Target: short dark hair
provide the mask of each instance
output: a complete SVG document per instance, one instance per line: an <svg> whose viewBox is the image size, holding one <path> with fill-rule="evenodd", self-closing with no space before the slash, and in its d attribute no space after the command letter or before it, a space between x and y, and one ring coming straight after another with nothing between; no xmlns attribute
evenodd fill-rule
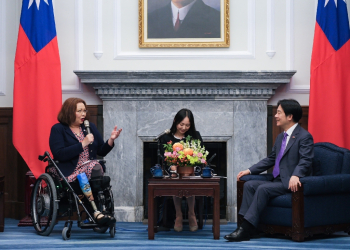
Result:
<svg viewBox="0 0 350 250"><path fill-rule="evenodd" d="M173 122L172 126L171 126L170 130L172 134L175 134L177 130L176 126L184 119L187 117L188 117L190 122L190 126L189 130L185 133L185 136L189 135L193 137L191 138L198 139L200 138L197 138L197 134L195 126L193 113L188 109L181 109L175 116Z"/></svg>
<svg viewBox="0 0 350 250"><path fill-rule="evenodd" d="M302 108L299 103L299 102L293 99L282 99L284 100L280 100L277 104L277 108L279 106L281 106L286 116L291 115L292 115L293 121L297 123L299 122L299 121L302 117Z"/></svg>
<svg viewBox="0 0 350 250"><path fill-rule="evenodd" d="M73 98L69 98L64 102L60 111L57 118L60 123L70 126L74 122L76 118L77 104L79 103L83 103L85 106L86 109L86 103L83 99L72 97ZM89 113L86 113L86 117L85 117L88 121L89 117Z"/></svg>

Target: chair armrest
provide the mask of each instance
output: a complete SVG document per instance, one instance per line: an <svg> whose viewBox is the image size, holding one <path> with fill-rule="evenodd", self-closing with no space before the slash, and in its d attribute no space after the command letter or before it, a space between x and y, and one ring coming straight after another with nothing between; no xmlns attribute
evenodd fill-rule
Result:
<svg viewBox="0 0 350 250"><path fill-rule="evenodd" d="M350 174L338 174L334 175L314 176L311 176L300 178L300 182L302 183L304 190L304 195L310 195L329 194L350 193Z"/></svg>
<svg viewBox="0 0 350 250"><path fill-rule="evenodd" d="M258 180L267 181L272 181L273 179L273 175L271 174L260 174L258 175L246 175L240 178L241 181Z"/></svg>

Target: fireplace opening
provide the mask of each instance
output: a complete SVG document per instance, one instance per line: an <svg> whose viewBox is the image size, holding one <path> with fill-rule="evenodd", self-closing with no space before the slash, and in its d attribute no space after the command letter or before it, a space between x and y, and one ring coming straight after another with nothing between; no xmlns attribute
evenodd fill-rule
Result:
<svg viewBox="0 0 350 250"><path fill-rule="evenodd" d="M148 219L148 180L151 176L150 170L157 162L157 142L144 142L143 153L144 158L143 161L144 174L143 181L143 194L144 216L145 219ZM227 155L226 142L204 142L204 147L209 151L208 160L212 155L216 153L216 155L212 162L213 168L215 173L219 176L227 176ZM222 178L220 181L220 219L226 219L227 194L227 190L226 179ZM213 199L210 197L204 197L204 206L203 210L204 218L211 219L213 218ZM187 207L185 202L183 201L184 218L187 219ZM158 202L160 209L165 203L163 198L162 202ZM171 196L166 199L172 202Z"/></svg>

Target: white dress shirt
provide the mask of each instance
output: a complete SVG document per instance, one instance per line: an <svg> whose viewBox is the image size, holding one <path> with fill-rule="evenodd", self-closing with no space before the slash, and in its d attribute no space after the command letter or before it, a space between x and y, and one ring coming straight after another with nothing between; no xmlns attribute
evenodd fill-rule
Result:
<svg viewBox="0 0 350 250"><path fill-rule="evenodd" d="M196 0L191 3L179 9L171 2L172 13L173 19L172 18L174 27L177 19L177 16L179 12L179 14L180 23L182 23L182 22L186 16L188 12L196 1Z"/></svg>

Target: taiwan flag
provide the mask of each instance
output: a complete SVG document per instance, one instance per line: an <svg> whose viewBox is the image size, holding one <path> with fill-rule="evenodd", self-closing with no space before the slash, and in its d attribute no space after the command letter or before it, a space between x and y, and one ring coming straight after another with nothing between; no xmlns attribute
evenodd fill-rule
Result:
<svg viewBox="0 0 350 250"><path fill-rule="evenodd" d="M318 4L311 64L310 92L309 115L309 131L313 136L315 142L330 142L342 147L350 149L350 40L349 42L350 34L347 8L347 4L345 0L319 0Z"/></svg>
<svg viewBox="0 0 350 250"><path fill-rule="evenodd" d="M61 75L61 70L53 9L52 0L23 0L21 14L15 61L14 93L13 114L13 144L21 155L36 178L45 171L46 164L38 160L38 156L49 150L49 138L50 130L53 124L57 123L57 116L62 104Z"/></svg>

